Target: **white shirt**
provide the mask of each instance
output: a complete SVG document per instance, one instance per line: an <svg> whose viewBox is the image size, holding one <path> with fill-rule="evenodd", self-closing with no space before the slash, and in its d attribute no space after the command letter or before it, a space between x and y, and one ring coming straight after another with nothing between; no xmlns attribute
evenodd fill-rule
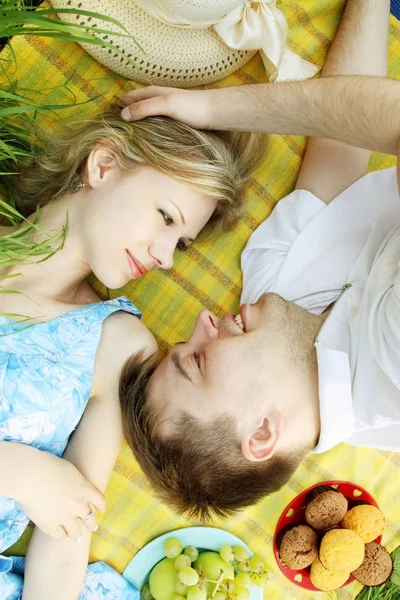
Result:
<svg viewBox="0 0 400 600"><path fill-rule="evenodd" d="M252 235L242 255L243 287L241 303L255 303L263 293L274 292L315 314L321 314L331 303L335 303L315 342L318 364L321 431L319 441L313 452L324 452L344 440L351 444L400 451L400 203L395 168L369 174L353 184L327 205L307 191L297 190L279 202L271 214Z"/></svg>

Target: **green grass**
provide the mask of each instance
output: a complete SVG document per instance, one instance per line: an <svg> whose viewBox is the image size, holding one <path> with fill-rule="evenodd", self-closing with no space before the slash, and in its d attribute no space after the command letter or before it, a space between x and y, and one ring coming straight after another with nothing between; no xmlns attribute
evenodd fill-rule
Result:
<svg viewBox="0 0 400 600"><path fill-rule="evenodd" d="M373 587L364 587L357 597L357 600L400 600L400 546L392 552L391 556L393 560L394 566L393 572L389 580L385 583L379 586Z"/></svg>
<svg viewBox="0 0 400 600"><path fill-rule="evenodd" d="M69 42L73 41L103 46L111 48L122 55L118 47L112 42L108 42L101 38L100 34L112 34L113 36L129 38L140 47L136 41L129 33L125 26L116 20L100 13L78 9L57 9L49 8L37 9L28 2L20 0L0 0L0 37L8 39L17 35L51 37ZM57 18L61 14L76 14L99 19L117 27L117 31L96 27L96 25L73 23ZM124 55L125 60L131 60Z"/></svg>
<svg viewBox="0 0 400 600"><path fill-rule="evenodd" d="M101 34L107 33L119 37L129 38L140 47L124 26L116 20L100 13L76 9L61 9L45 8L37 9L27 0L0 0L0 38L9 39L18 35L49 37L62 40L110 47L137 68L133 60L121 52L116 44L102 39ZM42 103L36 99L38 95L37 91L17 89L17 84L9 80L5 66L0 62L0 174L12 172L12 165L30 154L35 149L35 122L38 112L49 111L55 112L76 105L75 98L68 104L61 104ZM72 24L56 17L66 13L83 15L100 19L113 26L116 31L89 25ZM18 64L10 42L8 46L17 71ZM68 86L68 80L64 85Z"/></svg>
<svg viewBox="0 0 400 600"><path fill-rule="evenodd" d="M7 269L33 263L39 263L47 260L63 247L68 228L68 219L60 232L52 235L38 224L39 206L33 218L24 221L22 215L16 210L0 199L0 218L12 227L6 234L0 236L0 270L4 273L0 275L0 281L20 276L20 272L8 274ZM31 316L14 313L6 313L0 315L20 323L31 321ZM0 282L0 294L18 294L21 292L3 287ZM36 241L39 236L40 241Z"/></svg>

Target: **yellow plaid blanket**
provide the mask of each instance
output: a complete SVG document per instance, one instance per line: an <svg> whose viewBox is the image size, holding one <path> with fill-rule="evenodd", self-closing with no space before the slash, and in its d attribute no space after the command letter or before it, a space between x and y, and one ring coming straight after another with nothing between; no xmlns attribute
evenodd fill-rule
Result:
<svg viewBox="0 0 400 600"><path fill-rule="evenodd" d="M234 232L195 244L184 256L178 256L172 272L152 274L112 295L127 294L144 313L144 321L155 334L164 353L172 343L187 338L199 310L206 308L220 315L229 310L237 310L241 288L240 255L252 231L267 217L277 201L289 193L294 185L304 150L304 138L290 136L272 136L262 166L255 175L248 190L245 214ZM272 539L277 521L286 504L302 490L320 481L332 479L349 480L367 488L377 500L386 517L386 527L383 542L391 552L400 542L400 455L342 445L320 456L309 456L282 490L257 505L229 519L212 523L239 536L256 552L265 556L270 566L271 579L265 595L269 600L292 598L305 600L316 596L289 583L277 568L272 551ZM132 88L135 84L118 76L99 65L79 46L42 38L14 38L13 45L17 63L12 62L10 52L4 51L0 56L4 72L0 77L17 82L20 87L37 90L37 97L41 102L60 103L72 102L74 94L78 102L91 101L76 108L58 113L62 121L68 114L91 114L105 107L112 98ZM108 509L92 542L91 561L103 560L121 572L137 551L153 538L167 531L192 524L184 516L175 514L155 497L126 445L121 450L106 494ZM291 48L306 59L322 65L341 16L345 0L282 0L281 7L290 25L289 41ZM217 85L224 86L260 82L264 77L261 60L256 56L247 66ZM400 77L400 23L392 17L390 37L390 77ZM394 158L375 154L371 161L370 169L393 166ZM338 598L349 600L354 598L362 586L354 583L338 593ZM14 552L24 553L29 532L14 548ZM317 596L323 600L331 596L322 593Z"/></svg>

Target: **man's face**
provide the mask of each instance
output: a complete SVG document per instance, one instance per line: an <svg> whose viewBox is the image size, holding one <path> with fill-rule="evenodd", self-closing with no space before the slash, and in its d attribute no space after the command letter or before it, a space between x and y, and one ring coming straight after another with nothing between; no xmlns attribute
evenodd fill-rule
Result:
<svg viewBox="0 0 400 600"><path fill-rule="evenodd" d="M205 423L222 414L232 416L238 424L239 430L257 428L264 418L264 411L276 408L280 401L279 394L286 379L291 377L291 366L297 350L304 342L302 334L310 319L314 317L296 305L283 299L275 294L264 294L255 305L242 305L240 313L242 322L231 313L219 320L207 311L202 311L198 316L189 342L177 344L151 377L148 389L148 402L161 411L160 434L168 436L173 431L182 411Z"/></svg>

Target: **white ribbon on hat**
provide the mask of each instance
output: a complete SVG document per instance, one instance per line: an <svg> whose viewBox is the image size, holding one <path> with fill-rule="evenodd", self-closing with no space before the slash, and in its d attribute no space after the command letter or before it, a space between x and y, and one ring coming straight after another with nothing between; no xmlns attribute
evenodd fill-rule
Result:
<svg viewBox="0 0 400 600"><path fill-rule="evenodd" d="M293 79L306 79L316 74L320 68L306 61L291 51L286 44L288 29L286 18L280 10L276 8L276 0L260 0L255 2L248 1L221 19L214 27L226 45L237 50L259 50L267 73L272 81L283 81Z"/></svg>
<svg viewBox="0 0 400 600"><path fill-rule="evenodd" d="M286 45L288 26L286 19L282 12L276 8L276 0L248 0L217 21L199 21L184 19L173 13L163 0L135 0L136 4L149 15L165 24L185 28L207 28L212 26L226 45L232 49L241 50L259 50L270 81L279 81L307 79L316 74L321 68L306 61L291 51Z"/></svg>

